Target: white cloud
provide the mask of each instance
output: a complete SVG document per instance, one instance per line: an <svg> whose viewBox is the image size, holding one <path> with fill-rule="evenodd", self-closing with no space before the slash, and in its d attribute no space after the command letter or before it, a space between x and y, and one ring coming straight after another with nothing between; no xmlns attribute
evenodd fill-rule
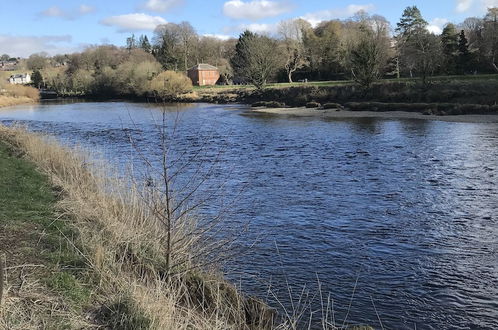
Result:
<svg viewBox="0 0 498 330"><path fill-rule="evenodd" d="M173 8L182 4L183 4L184 0L147 0L146 2L142 4L141 8L144 9L155 12L165 12L172 8Z"/></svg>
<svg viewBox="0 0 498 330"><path fill-rule="evenodd" d="M83 4L79 6L78 11L81 15L83 15L95 12L95 8L94 7Z"/></svg>
<svg viewBox="0 0 498 330"><path fill-rule="evenodd" d="M457 12L462 13L463 13L469 10L473 2L473 0L457 0L457 6L456 8Z"/></svg>
<svg viewBox="0 0 498 330"><path fill-rule="evenodd" d="M427 30L430 32L438 35L441 34L444 27L448 22L449 24L449 20L445 18L436 18L432 20L427 27Z"/></svg>
<svg viewBox="0 0 498 330"><path fill-rule="evenodd" d="M473 13L478 14L482 14L486 12L488 8L497 7L498 5L498 0L456 0L456 11L460 13L472 12Z"/></svg>
<svg viewBox="0 0 498 330"><path fill-rule="evenodd" d="M489 8L498 7L498 0L482 0L484 6L486 10Z"/></svg>
<svg viewBox="0 0 498 330"><path fill-rule="evenodd" d="M50 17L64 17L66 14L63 10L56 6L53 6L41 12L40 15Z"/></svg>
<svg viewBox="0 0 498 330"><path fill-rule="evenodd" d="M226 27L223 29L225 33L234 34L242 33L243 31L248 30L255 33L268 35L269 34L273 34L277 32L278 28L278 24L250 23L252 24L238 24L240 25Z"/></svg>
<svg viewBox="0 0 498 330"><path fill-rule="evenodd" d="M48 36L15 36L3 34L0 34L0 55L5 53L15 57L27 57L34 53L45 52L51 55L68 53L72 53L83 48L81 46L75 46L71 45L72 38L70 35Z"/></svg>
<svg viewBox="0 0 498 330"><path fill-rule="evenodd" d="M233 38L233 37L229 35L219 34L204 34L203 37L214 38L218 39L223 40L225 41L230 39Z"/></svg>
<svg viewBox="0 0 498 330"><path fill-rule="evenodd" d="M148 30L154 30L158 25L168 23L165 19L159 16L152 16L142 13L135 13L129 14L116 16L112 16L101 20L99 23L108 26L113 26L117 27L117 32L130 32Z"/></svg>
<svg viewBox="0 0 498 330"><path fill-rule="evenodd" d="M254 0L247 2L240 0L231 0L224 3L223 10L224 15L236 19L258 20L263 18L279 16L280 15L290 11L294 7L288 2L283 2L263 0Z"/></svg>
<svg viewBox="0 0 498 330"><path fill-rule="evenodd" d="M360 5L352 4L344 8L340 8L320 11L312 13L308 13L300 18L307 20L312 26L317 26L320 22L333 19L341 19L349 17L355 14L360 11L370 12L376 8L373 4L368 4Z"/></svg>
<svg viewBox="0 0 498 330"><path fill-rule="evenodd" d="M69 20L73 20L81 16L89 14L95 12L95 8L84 4L81 4L78 8L74 9L64 10L57 6L53 6L37 14L41 17L56 17L65 19Z"/></svg>

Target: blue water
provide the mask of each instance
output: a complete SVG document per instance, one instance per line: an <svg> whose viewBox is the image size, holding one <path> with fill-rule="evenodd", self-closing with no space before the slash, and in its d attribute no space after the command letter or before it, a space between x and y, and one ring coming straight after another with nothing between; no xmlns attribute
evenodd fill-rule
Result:
<svg viewBox="0 0 498 330"><path fill-rule="evenodd" d="M317 286L320 281L323 302L330 293L337 327L347 323L366 323L378 327L404 329L494 329L498 328L498 138L498 124L466 123L401 119L355 119L333 120L252 115L244 106L201 105L167 106L167 120L173 153L186 155L192 168L184 171L189 175L213 166L199 195L213 195L209 203L199 210L205 216L213 215L231 200L226 215L226 236L249 222L249 228L236 243L240 247L251 247L249 252L235 257L224 265L230 278L240 284L245 292L267 298L277 308L277 297L289 311L304 286L309 290L312 311L321 310ZM156 124L161 121L163 108L144 104L110 102L106 103L50 103L2 109L0 121L7 124L17 121L27 124L32 130L48 132L67 144L80 144L100 152L113 163L123 168L132 160L142 176L148 175L140 169L141 160L129 139L155 164L159 165L160 145ZM315 323L321 316L317 311L313 317Z"/></svg>

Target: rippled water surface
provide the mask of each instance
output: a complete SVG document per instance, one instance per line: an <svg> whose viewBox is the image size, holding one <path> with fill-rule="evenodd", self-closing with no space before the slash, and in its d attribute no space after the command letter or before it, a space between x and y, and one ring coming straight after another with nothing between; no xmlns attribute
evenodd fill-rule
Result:
<svg viewBox="0 0 498 330"><path fill-rule="evenodd" d="M205 149L203 162L217 161L226 170L209 177L208 185L222 179L227 183L221 199L239 196L227 220L239 224L251 222L243 245L257 242L249 254L243 255L227 265L231 275L249 293L266 296L267 284L271 282L274 293L290 311L289 287L295 292L304 285L315 295L319 278L324 302L330 292L337 326L347 317L346 323L367 323L377 327L404 329L497 329L498 322L498 124L457 123L415 120L353 119L333 121L248 115L242 106L192 105L168 108L168 120L178 118L175 148L182 151ZM100 103L46 104L5 109L0 112L0 121L8 125L17 120L26 123L32 130L49 132L66 143L83 145L100 151L115 164L124 165L133 153L128 136L133 135L137 144L153 158L158 156L159 143L153 120L161 119L161 108L142 104ZM215 202L202 211L208 213L220 206ZM320 309L319 297L314 297L313 308Z"/></svg>

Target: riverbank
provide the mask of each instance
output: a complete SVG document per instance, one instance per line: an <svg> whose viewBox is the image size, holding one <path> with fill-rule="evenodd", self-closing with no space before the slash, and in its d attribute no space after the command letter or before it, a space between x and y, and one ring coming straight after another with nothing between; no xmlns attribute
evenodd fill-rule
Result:
<svg viewBox="0 0 498 330"><path fill-rule="evenodd" d="M260 329L271 328L274 312L258 300L246 297L214 271L204 270L192 262L199 250L181 250L182 256L172 255L171 261L188 260L181 268L166 270L165 265L166 232L163 225L155 220L141 194L139 185L132 187L118 180L87 155L60 146L54 141L17 128L0 127L0 218L3 227L0 233L1 254L5 254L3 288L0 312L0 327L8 329L56 328L62 325L77 328L98 327L136 329ZM174 238L186 243L185 230L177 229Z"/></svg>
<svg viewBox="0 0 498 330"><path fill-rule="evenodd" d="M20 85L13 85L6 83L0 83L0 108L5 107L24 104L36 103L40 99L40 95L38 89L32 87Z"/></svg>
<svg viewBox="0 0 498 330"><path fill-rule="evenodd" d="M364 112L363 116L372 116L367 112L394 112L401 111L418 113L430 116L434 115L439 116L445 116L467 115L498 114L498 75L489 75L489 77L480 77L473 79L469 76L440 78L431 82L427 87L414 80L388 80L377 82L367 91L350 82L339 82L321 85L282 85L271 86L261 90L248 87L219 87L197 88L191 93L180 96L172 100L176 102L199 102L225 104L230 103L236 103L247 104L255 106L262 105L268 108L297 108L301 110L285 110L296 115L310 114L314 112L303 112L302 107L333 109L337 105L341 108ZM271 112L282 113L284 110L267 110ZM388 116L383 114L378 116Z"/></svg>
<svg viewBox="0 0 498 330"><path fill-rule="evenodd" d="M498 123L498 114L478 114L474 115L470 114L462 115L441 115L425 114L417 112L397 111L380 112L376 111L357 111L334 109L319 109L302 107L290 108L275 108L255 107L251 109L250 113L284 116L301 117L326 118L331 119L368 118L401 119L439 120L437 121L458 122L481 123Z"/></svg>
<svg viewBox="0 0 498 330"><path fill-rule="evenodd" d="M35 103L38 101L37 100L27 97L18 97L6 96L0 95L0 108L18 105Z"/></svg>

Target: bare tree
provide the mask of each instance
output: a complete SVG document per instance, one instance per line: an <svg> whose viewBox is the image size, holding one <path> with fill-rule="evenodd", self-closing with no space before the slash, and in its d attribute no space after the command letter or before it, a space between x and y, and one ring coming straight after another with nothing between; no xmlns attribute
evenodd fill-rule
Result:
<svg viewBox="0 0 498 330"><path fill-rule="evenodd" d="M165 258L164 270L166 278L188 272L194 268L202 268L208 265L223 262L241 252L233 243L243 235L246 226L231 226L223 221L226 214L238 197L238 194L230 200L224 200L218 210L211 215L203 215L198 211L221 197L227 180L219 180L218 173L216 184L209 180L220 171L220 160L225 148L217 146L217 151L212 151L207 143L201 143L179 151L174 145L180 128L180 112L171 113L163 109L160 119L155 121L155 128L158 139L158 160L150 156L149 151L144 149L138 142L140 138L129 135L130 141L141 165L132 175L135 186L140 187L140 196L150 213L150 220L161 225L163 230ZM231 171L223 166L224 175L229 176ZM211 182L209 189L204 189L207 182Z"/></svg>
<svg viewBox="0 0 498 330"><path fill-rule="evenodd" d="M284 66L286 71L289 83L293 83L292 75L295 71L305 66L308 62L306 58L306 54L303 39L303 31L311 27L311 25L306 21L302 19L296 19L292 20L282 21L279 25L279 34L283 42L283 54L285 57L285 62Z"/></svg>
<svg viewBox="0 0 498 330"><path fill-rule="evenodd" d="M490 64L497 73L498 71L498 6L493 8L489 8L487 13L484 19L483 38L485 52L485 56Z"/></svg>
<svg viewBox="0 0 498 330"><path fill-rule="evenodd" d="M180 47L182 51L183 57L184 67L184 71L187 72L188 68L188 62L189 56L191 52L198 37L196 31L189 22L183 22L178 25L178 33L180 41Z"/></svg>

